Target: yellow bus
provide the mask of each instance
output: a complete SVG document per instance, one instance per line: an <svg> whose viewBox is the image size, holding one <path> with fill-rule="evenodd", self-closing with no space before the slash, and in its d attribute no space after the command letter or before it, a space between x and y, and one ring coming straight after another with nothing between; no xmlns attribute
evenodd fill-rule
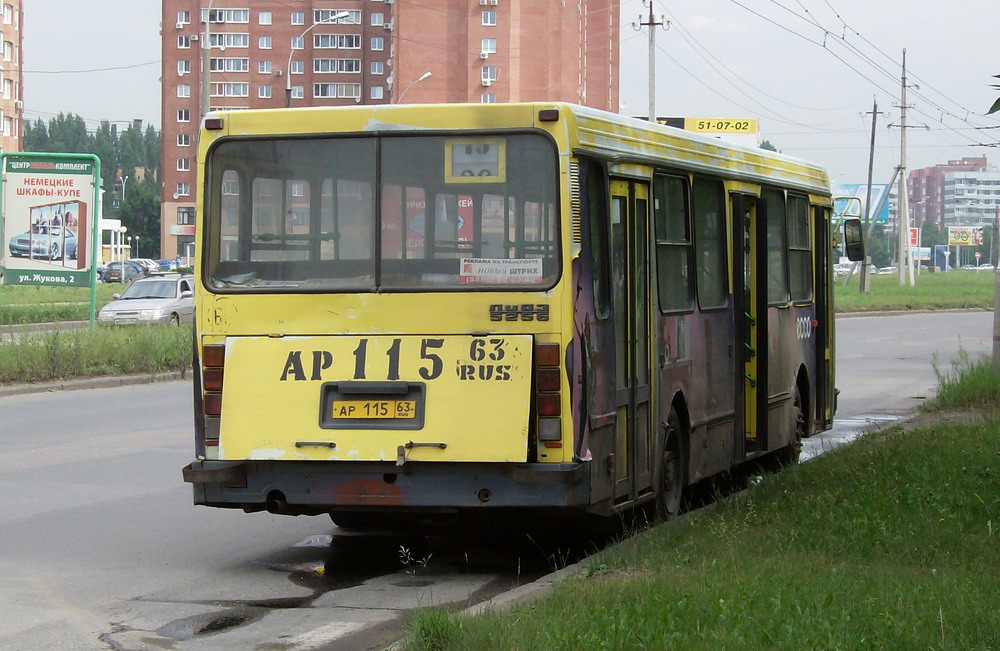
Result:
<svg viewBox="0 0 1000 651"><path fill-rule="evenodd" d="M615 516L645 503L665 517L679 512L686 486L766 454L796 461L803 437L830 427L835 410L832 275L834 229L828 176L815 165L763 150L732 146L715 139L575 105L554 103L482 105L422 105L216 112L206 116L200 140L195 334L195 460L183 470L199 505L296 515L329 513L338 525L362 527L440 520L565 515ZM860 228L852 220L845 245L853 259L860 255Z"/></svg>

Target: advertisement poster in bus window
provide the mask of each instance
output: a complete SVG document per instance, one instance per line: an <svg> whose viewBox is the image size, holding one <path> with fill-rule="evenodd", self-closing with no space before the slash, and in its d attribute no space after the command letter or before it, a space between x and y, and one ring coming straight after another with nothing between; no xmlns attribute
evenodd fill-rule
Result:
<svg viewBox="0 0 1000 651"><path fill-rule="evenodd" d="M435 208L435 240L446 249L463 248L458 242L471 242L473 233L473 197L465 195L438 195ZM423 258L425 249L427 225L426 220L426 202L423 190L416 188L408 188L405 205L406 223L406 244L407 258ZM456 207L450 207L455 202Z"/></svg>
<svg viewBox="0 0 1000 651"><path fill-rule="evenodd" d="M93 161L86 158L76 160L64 157L47 158L22 154L5 156L3 194L4 284L88 286L93 232L93 184L95 169Z"/></svg>

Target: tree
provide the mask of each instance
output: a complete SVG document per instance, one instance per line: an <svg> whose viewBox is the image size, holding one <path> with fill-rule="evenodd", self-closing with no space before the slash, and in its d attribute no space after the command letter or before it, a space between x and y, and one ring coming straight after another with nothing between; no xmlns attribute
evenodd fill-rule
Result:
<svg viewBox="0 0 1000 651"><path fill-rule="evenodd" d="M871 238L865 241L866 253L870 256L872 263L877 267L883 267L891 265L892 257L888 245L888 238L884 224L880 223L876 223L873 229Z"/></svg>
<svg viewBox="0 0 1000 651"><path fill-rule="evenodd" d="M83 118L77 115L60 113L57 117L51 119L48 126L48 132L49 138L47 151L52 152L77 153L93 153L91 139L87 131Z"/></svg>
<svg viewBox="0 0 1000 651"><path fill-rule="evenodd" d="M933 220L926 220L921 225L920 243L922 247L928 247L932 248L936 245L947 244L947 233L942 230Z"/></svg>
<svg viewBox="0 0 1000 651"><path fill-rule="evenodd" d="M61 113L46 124L39 118L33 123L26 122L23 146L25 152L72 153L95 154L101 161L101 181L104 192L102 207L104 217L120 219L130 233L139 236L143 252L158 252L160 239L159 218L160 205L158 176L159 168L160 134L152 125L143 130L141 121L133 121L124 132L120 133L116 125L104 120L92 134L87 131L85 122L79 115ZM128 177L124 200L115 208L115 189L120 186L119 175ZM136 168L145 170L141 183L136 177Z"/></svg>
<svg viewBox="0 0 1000 651"><path fill-rule="evenodd" d="M764 139L760 144L759 147L766 150L780 153L780 150L768 140Z"/></svg>
<svg viewBox="0 0 1000 651"><path fill-rule="evenodd" d="M24 151L41 152L50 152L48 131L44 122L38 117L34 123L25 122L23 145Z"/></svg>
<svg viewBox="0 0 1000 651"><path fill-rule="evenodd" d="M125 198L122 202L118 211L123 224L128 228L128 235L140 237L142 257L158 257L160 245L160 186L158 181L149 173L140 181L128 184Z"/></svg>

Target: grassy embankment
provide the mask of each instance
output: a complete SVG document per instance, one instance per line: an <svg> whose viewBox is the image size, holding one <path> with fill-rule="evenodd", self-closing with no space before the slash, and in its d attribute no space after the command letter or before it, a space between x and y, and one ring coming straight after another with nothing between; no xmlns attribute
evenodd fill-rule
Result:
<svg viewBox="0 0 1000 651"><path fill-rule="evenodd" d="M858 291L859 279L856 275L846 287L843 278L836 280L835 305L838 312L858 312L919 309L952 309L975 308L993 309L996 277L993 271L958 270L945 273L931 273L924 271L915 277L915 286L899 285L898 275L876 275L871 277L871 292L863 294Z"/></svg>
<svg viewBox="0 0 1000 651"><path fill-rule="evenodd" d="M39 335L22 335L17 340L0 344L0 384L43 381L97 375L155 372L187 368L190 357L190 342L187 334L162 332L157 328L127 328L125 332L100 327L93 333L82 332ZM900 286L896 276L873 276L870 294L859 294L857 277L847 286L838 280L836 291L837 311L861 311L992 307L994 292L994 274L989 272L956 271L946 274L921 273L915 287ZM18 286L0 287L0 326L58 321L85 321L89 319L90 288L61 288ZM123 291L124 285L98 283L97 307L111 301L111 293Z"/></svg>
<svg viewBox="0 0 1000 651"><path fill-rule="evenodd" d="M741 496L724 499L713 509L646 530L589 559L582 569L542 599L474 618L437 610L421 610L413 616L405 649L868 649L997 649L1000 642L1000 522L1000 377L985 363L962 360L942 382L939 394L915 426L884 429L807 463L764 478Z"/></svg>

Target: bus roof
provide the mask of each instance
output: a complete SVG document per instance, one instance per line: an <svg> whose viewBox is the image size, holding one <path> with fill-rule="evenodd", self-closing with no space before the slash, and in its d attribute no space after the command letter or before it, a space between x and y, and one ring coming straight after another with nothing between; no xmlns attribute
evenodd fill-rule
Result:
<svg viewBox="0 0 1000 651"><path fill-rule="evenodd" d="M456 130L486 130L520 128L542 128L557 135L559 123L565 125L567 140L560 145L576 154L587 154L613 162L655 165L672 169L712 174L759 184L772 184L801 190L817 195L830 196L829 178L825 170L816 164L768 150L729 143L712 137L579 105L555 102L500 104L437 104L369 105L345 107L318 107L210 112L205 119L222 118L223 128L206 131L205 145L223 135L257 136L270 135L325 135L337 133L374 133L416 131L452 132ZM539 110L558 110L558 118L541 120Z"/></svg>

